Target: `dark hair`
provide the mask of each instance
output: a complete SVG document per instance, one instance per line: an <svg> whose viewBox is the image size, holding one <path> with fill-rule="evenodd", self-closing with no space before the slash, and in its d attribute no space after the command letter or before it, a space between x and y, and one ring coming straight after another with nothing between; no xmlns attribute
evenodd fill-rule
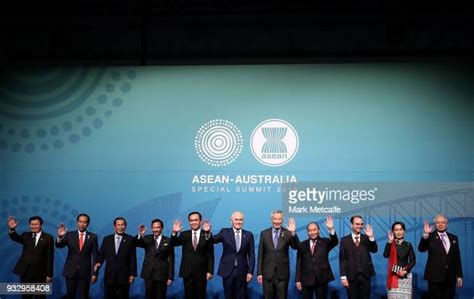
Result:
<svg viewBox="0 0 474 299"><path fill-rule="evenodd" d="M403 222L397 221L398 222L394 222L392 225L391 231L392 230L393 232L396 225L400 225L401 227L405 232L406 228L405 230L405 224Z"/></svg>
<svg viewBox="0 0 474 299"><path fill-rule="evenodd" d="M76 220L76 222L80 220L78 219L81 217L87 217L87 224L91 223L90 222L90 218L89 215L85 213L80 213L82 214L77 215Z"/></svg>
<svg viewBox="0 0 474 299"><path fill-rule="evenodd" d="M126 227L127 225L127 223L125 218L121 217L116 217L113 222L114 226L115 226L117 221L119 220L123 220L125 224Z"/></svg>
<svg viewBox="0 0 474 299"><path fill-rule="evenodd" d="M36 215L29 218L29 223L31 223L31 221L38 220L39 220L40 224L43 225L43 220L40 216Z"/></svg>
<svg viewBox="0 0 474 299"><path fill-rule="evenodd" d="M194 214L197 214L199 216L199 220L202 220L202 216L200 212L196 211L192 211L194 212L190 212L188 215L188 221L190 217L190 216Z"/></svg>
<svg viewBox="0 0 474 299"><path fill-rule="evenodd" d="M163 230L164 226L163 221L160 219L154 219L151 221L151 225L152 227L154 223L160 223Z"/></svg>
<svg viewBox="0 0 474 299"><path fill-rule="evenodd" d="M307 225L306 229L308 229L308 228L311 224L315 224L317 227L319 231L319 226L316 222L312 221L313 222L309 222Z"/></svg>
<svg viewBox="0 0 474 299"><path fill-rule="evenodd" d="M363 220L363 217L359 215L353 215L350 219L351 224L352 224L355 218L359 218Z"/></svg>

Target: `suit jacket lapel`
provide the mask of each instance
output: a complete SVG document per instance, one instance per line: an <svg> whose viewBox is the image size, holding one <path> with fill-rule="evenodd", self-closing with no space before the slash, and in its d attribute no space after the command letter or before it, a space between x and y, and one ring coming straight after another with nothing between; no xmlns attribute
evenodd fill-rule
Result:
<svg viewBox="0 0 474 299"><path fill-rule="evenodd" d="M439 248L443 253L447 254L445 249L444 246L444 245L440 237L439 236L439 235L435 230L434 234L435 240L436 238L436 243L437 243ZM449 236L448 239L449 241Z"/></svg>
<svg viewBox="0 0 474 299"><path fill-rule="evenodd" d="M88 239L90 238L90 236L89 232L86 231L84 237L82 249L81 253L84 250ZM79 235L76 235L78 239L78 242L77 243L79 247Z"/></svg>
<svg viewBox="0 0 474 299"><path fill-rule="evenodd" d="M126 242L125 237L126 236L122 236L122 237L119 248L116 254L118 256L119 256L123 246L124 246ZM115 244L114 245L115 247Z"/></svg>

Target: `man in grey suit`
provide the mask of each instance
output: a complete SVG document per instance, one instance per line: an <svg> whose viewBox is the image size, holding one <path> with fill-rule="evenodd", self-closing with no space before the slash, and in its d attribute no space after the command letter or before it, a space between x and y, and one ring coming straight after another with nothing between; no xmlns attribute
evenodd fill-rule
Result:
<svg viewBox="0 0 474 299"><path fill-rule="evenodd" d="M286 299L288 295L288 286L290 274L289 248L298 249L299 240L296 234L296 225L293 218L289 218L287 229L282 227L283 219L283 212L279 210L271 212L271 217L272 227L261 232L260 237L258 260L257 280L259 284L263 285L264 298L273 298Z"/></svg>

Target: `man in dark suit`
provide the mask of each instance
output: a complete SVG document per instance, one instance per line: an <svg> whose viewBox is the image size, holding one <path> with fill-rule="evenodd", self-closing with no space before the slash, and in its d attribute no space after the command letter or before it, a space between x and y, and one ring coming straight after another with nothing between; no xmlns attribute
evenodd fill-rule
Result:
<svg viewBox="0 0 474 299"><path fill-rule="evenodd" d="M104 294L106 299L122 299L129 298L129 290L130 286L137 274L136 255L135 238L132 236L125 233L126 227L126 220L122 217L118 217L114 219L114 229L115 233L104 237L99 253L99 263L95 265L95 270L101 266L105 260L106 264L104 282Z"/></svg>
<svg viewBox="0 0 474 299"><path fill-rule="evenodd" d="M183 232L178 235L176 234L182 230L182 223L179 219L174 222L172 235L170 239L173 246L182 246L182 253L179 276L183 278L184 282L185 298L192 299L206 299L207 280L212 279L214 264L214 250L212 241L209 239L210 235L201 230L202 217L199 212L194 211L188 214L188 220L191 229Z"/></svg>
<svg viewBox="0 0 474 299"><path fill-rule="evenodd" d="M97 235L86 230L90 222L90 217L86 214L80 214L76 217L77 227L77 231L67 232L64 224L60 224L58 228L56 243L57 248L68 247L68 253L64 267L63 274L66 279L67 298L74 299L79 290L80 298L89 298L89 294L90 284L96 282L97 278L96 274L92 272L92 265L97 264L98 254L98 242Z"/></svg>
<svg viewBox="0 0 474 299"><path fill-rule="evenodd" d="M279 210L271 212L271 217L272 227L261 232L260 237L258 260L257 279L259 284L263 284L264 297L270 299L276 298L281 299L286 299L288 294L288 286L290 274L289 247L298 249L299 240L296 234L296 227L294 219L290 218L288 224L288 229L282 227L283 219L283 212Z"/></svg>
<svg viewBox="0 0 474 299"><path fill-rule="evenodd" d="M167 287L172 284L174 277L174 249L171 244L170 239L162 235L162 233L164 226L162 220L158 219L155 219L151 221L152 234L145 236L146 229L144 225L140 226L136 241L137 246L145 249L145 256L142 268L141 276L145 281L146 299L166 299Z"/></svg>
<svg viewBox="0 0 474 299"><path fill-rule="evenodd" d="M370 298L371 282L371 277L375 275L375 272L370 253L376 253L378 249L373 232L372 226L368 223L365 228L365 234L360 233L364 225L362 216L357 215L350 217L352 233L346 236L341 239L339 256L341 279L342 285L346 288L349 299L361 299Z"/></svg>
<svg viewBox="0 0 474 299"><path fill-rule="evenodd" d="M247 283L252 281L255 263L255 258L254 237L252 233L246 230L242 229L244 221L244 214L236 210L231 216L230 220L232 228L224 228L217 234L210 237L213 243L223 243L223 252L219 264L218 273L223 279L224 294L226 299L243 299L247 298ZM202 227L206 231L210 231L210 224L206 221Z"/></svg>
<svg viewBox="0 0 474 299"><path fill-rule="evenodd" d="M448 219L443 215L439 214L434 219L435 226L436 230L432 232L433 228L426 220L424 223L424 232L419 244L418 248L420 252L424 252L428 251L428 258L424 274L424 279L428 281L428 291L431 299L435 299L439 298L446 299L454 298L456 286L460 288L463 286L463 280L462 267L459 247L458 236L447 232L448 224Z"/></svg>
<svg viewBox="0 0 474 299"><path fill-rule="evenodd" d="M37 216L32 216L29 220L30 233L25 232L20 235L15 231L19 222L13 217L8 218L9 235L10 239L22 245L23 246L21 255L14 268L13 273L20 276L20 282L25 283L33 282L34 283L51 283L53 275L54 244L54 240L52 236L42 231L43 221L41 217ZM22 298L44 298L47 296L41 295L31 296L23 295Z"/></svg>
<svg viewBox="0 0 474 299"><path fill-rule="evenodd" d="M307 226L308 239L298 245L298 250L296 270L296 276L295 280L297 289L302 292L302 298L307 299L312 299L314 293L317 299L327 298L328 288L328 282L335 280L330 266L328 257L329 253L338 243L338 239L334 229L333 218L328 216L325 223L328 230L330 238L321 238L319 235L319 225L314 222L310 222Z"/></svg>

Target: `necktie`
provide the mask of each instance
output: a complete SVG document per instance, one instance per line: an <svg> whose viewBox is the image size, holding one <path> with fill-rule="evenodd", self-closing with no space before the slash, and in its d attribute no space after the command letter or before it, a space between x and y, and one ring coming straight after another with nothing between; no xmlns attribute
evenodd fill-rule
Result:
<svg viewBox="0 0 474 299"><path fill-rule="evenodd" d="M121 236L117 236L116 238L115 245L115 252L117 255L120 247L121 239L122 238Z"/></svg>
<svg viewBox="0 0 474 299"><path fill-rule="evenodd" d="M158 249L159 245L158 241L159 239L159 237L157 236L154 237L155 244L155 248Z"/></svg>
<svg viewBox="0 0 474 299"><path fill-rule="evenodd" d="M275 230L274 232L273 241L274 249L276 249L278 244L279 232L279 230Z"/></svg>
<svg viewBox="0 0 474 299"><path fill-rule="evenodd" d="M192 241L194 250L195 252L198 244L197 236L197 232L195 231L192 233L194 234L193 239L193 243Z"/></svg>
<svg viewBox="0 0 474 299"><path fill-rule="evenodd" d="M443 245L444 248L446 253L448 254L449 250L449 246L448 242L447 237L444 233L440 235Z"/></svg>
<svg viewBox="0 0 474 299"><path fill-rule="evenodd" d="M311 245L311 255L314 255L315 250L316 242L317 241L313 240L311 242L312 247Z"/></svg>
<svg viewBox="0 0 474 299"><path fill-rule="evenodd" d="M37 234L35 233L33 233L32 236L33 241L34 245L35 248L36 246L36 238Z"/></svg>
<svg viewBox="0 0 474 299"><path fill-rule="evenodd" d="M84 234L85 233L81 232L79 238L79 249L81 252L83 247L84 241Z"/></svg>
<svg viewBox="0 0 474 299"><path fill-rule="evenodd" d="M236 230L235 241L236 243L236 247L237 253L240 249L241 243L240 234L240 230Z"/></svg>
<svg viewBox="0 0 474 299"><path fill-rule="evenodd" d="M354 237L355 239L355 244L358 248L360 243L359 237L360 236L356 236Z"/></svg>

